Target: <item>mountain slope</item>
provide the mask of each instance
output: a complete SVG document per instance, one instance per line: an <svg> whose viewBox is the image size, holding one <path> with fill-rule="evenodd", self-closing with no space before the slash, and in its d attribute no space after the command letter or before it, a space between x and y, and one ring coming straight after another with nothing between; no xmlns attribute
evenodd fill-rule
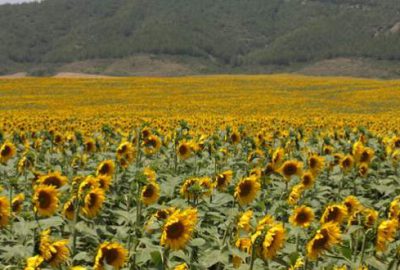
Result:
<svg viewBox="0 0 400 270"><path fill-rule="evenodd" d="M251 66L273 66L272 69L302 65L321 60L339 57L360 58L394 61L400 60L400 32L395 25L400 22L400 6L397 0L257 0L119 0L45 0L41 3L0 6L0 71L9 72L18 69L33 69L38 66L58 67L72 62L105 59L124 59L138 55L149 55L162 58L171 56L177 61L184 61L188 59L197 59L205 65L205 72L234 70Z"/></svg>

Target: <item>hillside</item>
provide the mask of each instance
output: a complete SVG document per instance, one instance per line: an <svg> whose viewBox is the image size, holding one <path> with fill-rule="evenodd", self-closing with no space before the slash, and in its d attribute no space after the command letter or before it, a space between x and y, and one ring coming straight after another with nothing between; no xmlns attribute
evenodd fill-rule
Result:
<svg viewBox="0 0 400 270"><path fill-rule="evenodd" d="M372 75L383 74L388 77L400 76L399 64L400 54L400 6L396 0L218 0L45 0L40 3L0 6L0 70L2 74L24 71L39 75L62 71L76 71L116 75L159 74L172 75L206 73L225 73L291 71L318 73L322 64L322 70L334 70L328 73L343 75L337 63L342 58L353 63L348 72L364 75L366 67Z"/></svg>

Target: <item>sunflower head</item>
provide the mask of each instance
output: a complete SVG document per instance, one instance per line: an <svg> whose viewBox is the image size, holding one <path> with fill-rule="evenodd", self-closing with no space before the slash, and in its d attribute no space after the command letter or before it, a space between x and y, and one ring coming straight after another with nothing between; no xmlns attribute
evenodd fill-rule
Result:
<svg viewBox="0 0 400 270"><path fill-rule="evenodd" d="M60 266L63 263L67 261L70 255L70 252L68 246L68 240L61 240L52 243L50 249L51 256L47 259L46 258L46 262L55 268Z"/></svg>
<svg viewBox="0 0 400 270"><path fill-rule="evenodd" d="M67 177L63 176L62 176L60 172L56 171L57 172L50 173L46 175L41 176L38 181L38 183L44 185L53 186L57 188L59 188L65 185L68 181Z"/></svg>
<svg viewBox="0 0 400 270"><path fill-rule="evenodd" d="M149 183L143 187L141 194L141 198L142 202L146 205L148 205L156 203L159 198L160 194L160 189L158 183L155 182L151 182Z"/></svg>
<svg viewBox="0 0 400 270"><path fill-rule="evenodd" d="M189 143L188 143L184 141L180 143L177 148L177 155L181 160L185 160L191 157L192 153L192 149Z"/></svg>
<svg viewBox="0 0 400 270"><path fill-rule="evenodd" d="M329 222L322 225L322 226L316 233L312 239L308 242L306 247L307 251L307 257L311 260L315 260L322 254L333 246L339 243L341 238L341 234L340 229L338 224Z"/></svg>
<svg viewBox="0 0 400 270"><path fill-rule="evenodd" d="M314 219L314 214L313 210L309 207L305 206L300 206L295 208L293 213L290 217L289 220L292 225L297 226L305 228L309 227L309 226Z"/></svg>
<svg viewBox="0 0 400 270"><path fill-rule="evenodd" d="M11 215L10 211L10 207L8 198L4 196L3 196L1 197L0 198L0 228L7 226L9 222L10 215Z"/></svg>
<svg viewBox="0 0 400 270"><path fill-rule="evenodd" d="M15 156L16 152L16 148L15 145L10 142L6 142L1 146L0 151L0 161L1 163L5 163L10 159Z"/></svg>
<svg viewBox="0 0 400 270"><path fill-rule="evenodd" d="M27 258L26 263L26 268L25 266L24 270L40 270L39 266L40 267L44 260L42 256L38 255L35 256Z"/></svg>
<svg viewBox="0 0 400 270"><path fill-rule="evenodd" d="M113 161L111 160L105 160L100 163L97 169L97 175L105 175L111 177L112 177L115 171L115 165Z"/></svg>
<svg viewBox="0 0 400 270"><path fill-rule="evenodd" d="M76 197L74 196L65 203L63 207L63 213L64 217L71 221L74 220L75 214L75 209Z"/></svg>
<svg viewBox="0 0 400 270"><path fill-rule="evenodd" d="M155 135L150 135L143 141L144 151L146 155L152 155L158 152L161 147L161 141L159 137Z"/></svg>
<svg viewBox="0 0 400 270"><path fill-rule="evenodd" d="M94 270L106 270L105 265L108 265L114 267L112 268L118 270L124 266L126 260L128 255L128 251L121 245L119 243L115 243L103 242L105 243L101 244L97 252L97 254L95 258Z"/></svg>
<svg viewBox="0 0 400 270"><path fill-rule="evenodd" d="M13 198L12 203L12 210L14 213L18 213L21 212L23 205L24 199L25 201L25 197L24 193L19 193L18 195Z"/></svg>
<svg viewBox="0 0 400 270"><path fill-rule="evenodd" d="M289 205L296 205L302 194L305 189L303 185L301 184L296 184L292 189L289 195L288 200L287 200Z"/></svg>
<svg viewBox="0 0 400 270"><path fill-rule="evenodd" d="M316 155L311 155L307 161L310 172L315 176L319 174L323 168L324 166L325 160L323 157Z"/></svg>
<svg viewBox="0 0 400 270"><path fill-rule="evenodd" d="M256 197L261 187L261 186L258 180L254 177L246 177L241 180L236 186L234 195L235 197L238 201L240 205L245 205L251 203Z"/></svg>
<svg viewBox="0 0 400 270"><path fill-rule="evenodd" d="M191 238L193 232L197 223L197 209L187 209L183 211L177 210L171 215L167 219L163 227L161 239L161 245L166 246L173 250L177 250L182 249L186 246Z"/></svg>
<svg viewBox="0 0 400 270"><path fill-rule="evenodd" d="M88 217L91 218L95 217L100 211L102 207L105 200L105 197L104 190L100 188L93 188L85 195L84 200L84 204L82 210L83 214Z"/></svg>
<svg viewBox="0 0 400 270"><path fill-rule="evenodd" d="M258 255L265 260L270 260L274 258L279 250L283 248L285 241L286 233L282 223L275 223L264 232L264 236L261 242L259 244L257 240L258 237L254 237L255 241L254 245L256 245L256 250Z"/></svg>
<svg viewBox="0 0 400 270"><path fill-rule="evenodd" d="M386 251L388 243L394 241L398 226L399 225L397 220L393 219L389 220L386 220L381 222L378 227L376 239L376 250L382 252Z"/></svg>
<svg viewBox="0 0 400 270"><path fill-rule="evenodd" d="M350 171L353 167L354 165L354 158L350 155L345 155L340 161L340 166L343 171L346 172Z"/></svg>
<svg viewBox="0 0 400 270"><path fill-rule="evenodd" d="M248 210L240 216L237 226L238 226L238 228L244 231L249 232L251 229L251 219L253 215L253 211L249 210Z"/></svg>
<svg viewBox="0 0 400 270"><path fill-rule="evenodd" d="M315 182L315 178L313 173L307 171L307 172L304 173L301 178L301 183L305 189L309 189L312 188Z"/></svg>
<svg viewBox="0 0 400 270"><path fill-rule="evenodd" d="M227 170L229 171L225 171L219 174L215 177L215 185L217 189L221 191L225 190L227 186L228 186L232 179L233 173L231 170Z"/></svg>
<svg viewBox="0 0 400 270"><path fill-rule="evenodd" d="M344 206L340 204L333 204L328 206L327 206L321 218L321 222L322 224L330 222L339 224L342 223L347 216L348 214L346 206Z"/></svg>
<svg viewBox="0 0 400 270"><path fill-rule="evenodd" d="M33 200L35 208L35 210L39 216L41 216L48 217L53 215L57 210L59 203L58 194L59 196L59 194L55 186L40 185L35 188L34 193Z"/></svg>
<svg viewBox="0 0 400 270"><path fill-rule="evenodd" d="M241 136L239 132L237 131L233 131L230 136L230 140L232 143L233 144L238 144L240 142L241 138Z"/></svg>
<svg viewBox="0 0 400 270"><path fill-rule="evenodd" d="M362 210L362 206L358 199L354 196L350 195L351 196L348 196L344 199L343 204L347 209L348 214L351 215L355 212Z"/></svg>
<svg viewBox="0 0 400 270"><path fill-rule="evenodd" d="M290 177L296 176L294 175L301 176L302 174L302 163L295 160L291 160L293 161L286 161L281 167L278 171L286 180L290 180L292 178Z"/></svg>

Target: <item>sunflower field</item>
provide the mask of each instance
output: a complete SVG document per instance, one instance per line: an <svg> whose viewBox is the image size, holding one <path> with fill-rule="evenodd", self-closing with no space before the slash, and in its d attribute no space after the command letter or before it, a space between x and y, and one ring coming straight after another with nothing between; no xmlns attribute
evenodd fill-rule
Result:
<svg viewBox="0 0 400 270"><path fill-rule="evenodd" d="M34 78L0 79L0 269L120 270L127 269L210 269L214 270L237 269L317 269L400 270L400 81L389 81L326 77L308 77L293 75L269 75L265 76L221 76L169 78L113 78L91 79Z"/></svg>

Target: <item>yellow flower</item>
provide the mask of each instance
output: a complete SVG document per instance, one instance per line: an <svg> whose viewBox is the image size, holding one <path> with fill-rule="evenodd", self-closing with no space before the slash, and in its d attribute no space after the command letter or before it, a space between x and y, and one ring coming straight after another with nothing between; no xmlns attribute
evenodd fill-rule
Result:
<svg viewBox="0 0 400 270"><path fill-rule="evenodd" d="M183 264L180 264L174 267L174 270L189 270L189 268L186 263L181 263Z"/></svg>
<svg viewBox="0 0 400 270"><path fill-rule="evenodd" d="M50 258L46 259L46 262L50 264L53 267L57 267L68 260L70 254L67 244L68 246L68 240L61 240L53 243L52 243L50 248L51 256Z"/></svg>
<svg viewBox="0 0 400 270"><path fill-rule="evenodd" d="M378 221L378 217L379 213L376 210L368 208L363 210L364 220L364 224L365 226L370 228L375 226L377 219Z"/></svg>
<svg viewBox="0 0 400 270"><path fill-rule="evenodd" d="M91 153L95 152L97 148L95 140L93 138L89 138L85 140L84 144L84 148L86 152Z"/></svg>
<svg viewBox="0 0 400 270"><path fill-rule="evenodd" d="M8 198L4 197L0 197L0 226L1 228L7 226L9 222L10 214L10 207Z"/></svg>
<svg viewBox="0 0 400 270"><path fill-rule="evenodd" d="M345 155L340 161L340 166L344 172L348 172L349 171L353 168L354 164L354 158L350 155Z"/></svg>
<svg viewBox="0 0 400 270"><path fill-rule="evenodd" d="M250 238L240 238L236 241L235 245L240 251L245 252L251 255L252 243ZM239 257L234 255L232 259L232 261L234 268L239 268L242 262L242 259Z"/></svg>
<svg viewBox="0 0 400 270"><path fill-rule="evenodd" d="M0 151L0 161L1 163L5 163L10 159L15 156L16 152L16 148L15 145L10 142L6 142L1 146Z"/></svg>
<svg viewBox="0 0 400 270"><path fill-rule="evenodd" d="M321 221L320 221L322 224L330 222L337 223L342 223L347 216L348 215L347 208L344 206L340 204L333 204L326 207L324 212L321 218Z"/></svg>
<svg viewBox="0 0 400 270"><path fill-rule="evenodd" d="M245 205L251 203L256 197L261 187L260 183L259 183L255 177L246 177L248 178L243 178L237 185L235 189L234 195L235 197L238 201L240 205Z"/></svg>
<svg viewBox="0 0 400 270"><path fill-rule="evenodd" d="M183 211L177 210L171 215L167 219L163 227L161 238L161 245L166 246L173 250L177 250L185 248L191 237L197 223L197 209L187 209Z"/></svg>
<svg viewBox="0 0 400 270"><path fill-rule="evenodd" d="M301 176L302 174L302 168L303 164L300 162L296 160L290 160L292 161L287 161L279 168L278 172L288 181L292 178L290 177L297 175L297 176Z"/></svg>
<svg viewBox="0 0 400 270"><path fill-rule="evenodd" d="M238 228L243 230L247 232L249 232L251 229L251 224L250 224L252 216L253 216L253 211L249 210L242 214L238 222Z"/></svg>
<svg viewBox="0 0 400 270"><path fill-rule="evenodd" d="M80 266L74 266L69 270L87 270L87 268Z"/></svg>
<svg viewBox="0 0 400 270"><path fill-rule="evenodd" d="M323 157L317 155L313 155L309 157L308 162L308 166L311 172L314 176L318 175L321 171L323 169L325 160Z"/></svg>
<svg viewBox="0 0 400 270"><path fill-rule="evenodd" d="M240 142L241 138L241 136L239 132L237 131L233 131L230 135L230 140L232 143L233 144L238 144Z"/></svg>
<svg viewBox="0 0 400 270"><path fill-rule="evenodd" d="M63 209L63 214L67 219L71 221L74 220L75 213L75 209L76 197L74 196L64 204Z"/></svg>
<svg viewBox="0 0 400 270"><path fill-rule="evenodd" d="M362 210L363 207L362 206L358 199L354 196L350 195L345 198L343 204L347 209L348 214L351 215L355 212Z"/></svg>
<svg viewBox="0 0 400 270"><path fill-rule="evenodd" d="M272 158L271 163L274 170L276 170L281 167L281 166L283 162L284 155L285 153L283 148L279 148L275 150L272 156Z"/></svg>
<svg viewBox="0 0 400 270"><path fill-rule="evenodd" d="M105 175L111 177L114 175L115 169L115 165L113 161L111 160L103 160L99 165L97 169L97 175Z"/></svg>
<svg viewBox="0 0 400 270"><path fill-rule="evenodd" d="M178 156L181 160L185 160L191 157L192 153L192 149L190 145L190 144L185 141L182 141L178 146L176 151Z"/></svg>
<svg viewBox="0 0 400 270"><path fill-rule="evenodd" d="M39 216L41 216L48 217L53 215L57 210L59 204L58 193L58 192L55 186L52 186L40 185L35 188L33 197L34 207L35 205L35 210Z"/></svg>
<svg viewBox="0 0 400 270"><path fill-rule="evenodd" d="M216 188L221 191L225 190L227 186L228 186L232 179L233 173L230 169L219 174L215 177Z"/></svg>
<svg viewBox="0 0 400 270"><path fill-rule="evenodd" d="M158 152L161 146L161 141L159 137L155 135L150 135L143 141L144 151L146 155L152 155Z"/></svg>
<svg viewBox="0 0 400 270"><path fill-rule="evenodd" d="M57 188L59 188L66 184L68 181L67 177L63 176L60 172L56 171L57 172L50 173L46 175L41 176L38 181L38 183L44 185L53 186Z"/></svg>
<svg viewBox="0 0 400 270"><path fill-rule="evenodd" d="M42 256L36 255L37 256L29 257L26 261L26 268L25 266L24 270L40 270L40 266L43 262L44 260Z"/></svg>
<svg viewBox="0 0 400 270"><path fill-rule="evenodd" d="M329 222L322 225L322 226L316 233L312 239L308 242L306 247L307 251L307 257L311 260L315 260L326 251L330 249L333 246L339 243L341 238L341 234L340 229L337 223L333 223Z"/></svg>
<svg viewBox="0 0 400 270"><path fill-rule="evenodd" d="M145 169L144 167L144 171L143 173L146 177L148 181L153 182L155 182L157 177L156 172L152 169L150 167L146 167Z"/></svg>
<svg viewBox="0 0 400 270"><path fill-rule="evenodd" d="M259 221L256 228L257 231L263 231L265 227L269 226L273 226L271 225L275 224L275 218L272 216L267 214L260 220Z"/></svg>
<svg viewBox="0 0 400 270"><path fill-rule="evenodd" d="M100 188L93 188L85 195L84 200L82 211L84 215L90 218L95 217L100 211L102 207L105 200L105 197L104 190Z"/></svg>
<svg viewBox="0 0 400 270"><path fill-rule="evenodd" d="M19 193L18 195L13 198L12 203L12 210L14 213L18 213L21 212L23 205L23 203L25 199L25 195L23 193Z"/></svg>
<svg viewBox="0 0 400 270"><path fill-rule="evenodd" d="M297 270L303 267L304 265L304 259L301 257L297 258L297 259L294 265L290 266L288 270Z"/></svg>
<svg viewBox="0 0 400 270"><path fill-rule="evenodd" d="M261 254L261 255L264 260L271 259L273 259L276 255L279 250L282 249L285 241L285 230L282 224L278 223L269 228L265 235L261 248L256 250Z"/></svg>
<svg viewBox="0 0 400 270"><path fill-rule="evenodd" d="M302 176L301 179L301 183L305 190L306 189L309 189L314 186L315 180L313 173L309 172L305 172Z"/></svg>
<svg viewBox="0 0 400 270"><path fill-rule="evenodd" d="M298 184L293 187L292 190L289 195L288 199L288 203L289 205L293 205L297 204L297 203L300 198L300 197L304 190L304 186L302 184Z"/></svg>
<svg viewBox="0 0 400 270"><path fill-rule="evenodd" d="M113 267L113 269L118 270L124 265L128 255L128 251L121 245L118 243L113 243L105 242L100 245L100 246L97 252L97 254L95 258L94 270L105 270L105 264L106 264Z"/></svg>
<svg viewBox="0 0 400 270"><path fill-rule="evenodd" d="M377 231L376 242L376 250L382 252L386 251L387 249L387 244L393 241L396 233L397 232L398 222L397 220L392 219L390 220L386 220L381 222L378 227Z"/></svg>
<svg viewBox="0 0 400 270"><path fill-rule="evenodd" d="M293 212L289 219L290 223L296 226L307 228L311 223L314 219L314 214L313 210L309 207L303 205L303 206L296 207Z"/></svg>
<svg viewBox="0 0 400 270"><path fill-rule="evenodd" d="M108 191L110 187L112 180L113 179L109 176L105 175L100 175L96 177L96 178L98 182L98 187L104 190L104 191Z"/></svg>
<svg viewBox="0 0 400 270"><path fill-rule="evenodd" d="M141 194L141 199L144 204L147 205L153 204L157 202L159 198L160 194L160 189L159 185L155 182L151 182L149 183L143 187Z"/></svg>

